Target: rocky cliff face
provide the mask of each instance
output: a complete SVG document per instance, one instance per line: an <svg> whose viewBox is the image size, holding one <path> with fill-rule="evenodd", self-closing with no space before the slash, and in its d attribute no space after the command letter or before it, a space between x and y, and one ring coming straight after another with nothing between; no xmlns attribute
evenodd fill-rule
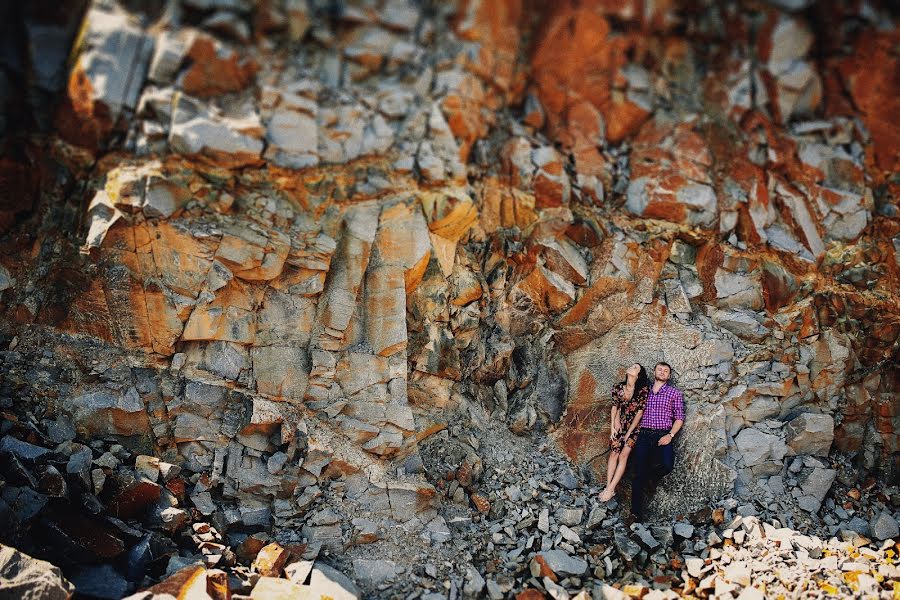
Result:
<svg viewBox="0 0 900 600"><path fill-rule="evenodd" d="M828 482L828 486L799 485L780 501L816 520L836 475L850 488L869 477L888 484L900 475L900 295L900 223L897 212L898 31L888 5L848 2L702 3L462 1L457 3L173 0L164 4L73 2L65 18L50 9L12 8L6 25L19 43L6 62L0 212L4 434L64 452L69 476L123 520L152 504L170 512L164 529L202 518L246 547L266 529L310 559L322 550L337 555L361 543L440 545L452 536L446 520L457 510L499 520L512 497L488 481L504 457L528 461L529 445L565 456L577 475L601 474L608 433L609 389L629 363L671 362L689 407L676 470L660 487L652 510L667 517L692 512L726 496L778 499L783 478ZM181 471L121 481L137 454ZM42 530L66 531L65 519L43 507ZM97 557L110 559L127 550L114 530L118 545Z"/></svg>

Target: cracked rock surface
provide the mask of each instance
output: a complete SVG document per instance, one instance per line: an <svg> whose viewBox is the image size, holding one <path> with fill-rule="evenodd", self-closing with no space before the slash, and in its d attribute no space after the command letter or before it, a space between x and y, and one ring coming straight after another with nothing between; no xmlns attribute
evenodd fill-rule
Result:
<svg viewBox="0 0 900 600"><path fill-rule="evenodd" d="M884 2L627 2L218 0L66 0L56 11L31 5L0 8L7 47L0 65L0 563L0 595L29 586L48 597L139 598L539 598L891 596L898 593L900 437L900 217L897 210L897 12ZM671 362L688 407L675 470L657 486L644 524L624 525L631 490L626 476L614 501L602 503L612 386L633 361L651 368L659 359Z"/></svg>

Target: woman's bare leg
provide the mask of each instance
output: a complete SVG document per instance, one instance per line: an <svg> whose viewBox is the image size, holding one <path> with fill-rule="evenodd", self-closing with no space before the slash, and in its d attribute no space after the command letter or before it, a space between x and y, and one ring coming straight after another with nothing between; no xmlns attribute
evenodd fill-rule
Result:
<svg viewBox="0 0 900 600"><path fill-rule="evenodd" d="M621 453L614 476L607 488L613 494L615 493L615 489L623 475L627 464L628 457L631 451L631 447L626 444Z"/></svg>
<svg viewBox="0 0 900 600"><path fill-rule="evenodd" d="M607 467L607 484L605 488L599 496L599 499L604 502L608 501L613 495L610 485L615 473L617 472L620 459L620 452L611 451Z"/></svg>
<svg viewBox="0 0 900 600"><path fill-rule="evenodd" d="M615 472L617 468L617 464L619 459L619 453L615 451L611 451L608 459L607 470L607 480L606 484L608 488L613 478Z"/></svg>

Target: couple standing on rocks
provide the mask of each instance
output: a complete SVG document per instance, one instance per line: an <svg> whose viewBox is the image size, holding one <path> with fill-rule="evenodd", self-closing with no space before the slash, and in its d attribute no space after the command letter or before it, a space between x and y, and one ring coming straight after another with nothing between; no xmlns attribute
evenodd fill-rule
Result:
<svg viewBox="0 0 900 600"><path fill-rule="evenodd" d="M683 393L670 383L672 368L667 362L660 362L655 365L652 385L644 367L636 362L626 370L625 380L613 386L610 430L610 454L607 467L607 486L600 495L600 501L608 501L614 497L616 488L624 473L630 454L634 452L631 511L632 520L643 521L644 496L647 485L658 481L674 468L675 458L672 442L684 423L684 408Z"/></svg>

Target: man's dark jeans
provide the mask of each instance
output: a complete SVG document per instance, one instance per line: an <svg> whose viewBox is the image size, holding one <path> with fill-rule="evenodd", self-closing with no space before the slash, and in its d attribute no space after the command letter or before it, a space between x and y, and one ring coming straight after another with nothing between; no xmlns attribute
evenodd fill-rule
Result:
<svg viewBox="0 0 900 600"><path fill-rule="evenodd" d="M657 481L673 470L675 459L673 443L661 446L657 442L670 431L666 429L661 430L641 428L635 446L630 458L634 469L632 488L632 515L639 520L643 519L644 496L648 483Z"/></svg>

